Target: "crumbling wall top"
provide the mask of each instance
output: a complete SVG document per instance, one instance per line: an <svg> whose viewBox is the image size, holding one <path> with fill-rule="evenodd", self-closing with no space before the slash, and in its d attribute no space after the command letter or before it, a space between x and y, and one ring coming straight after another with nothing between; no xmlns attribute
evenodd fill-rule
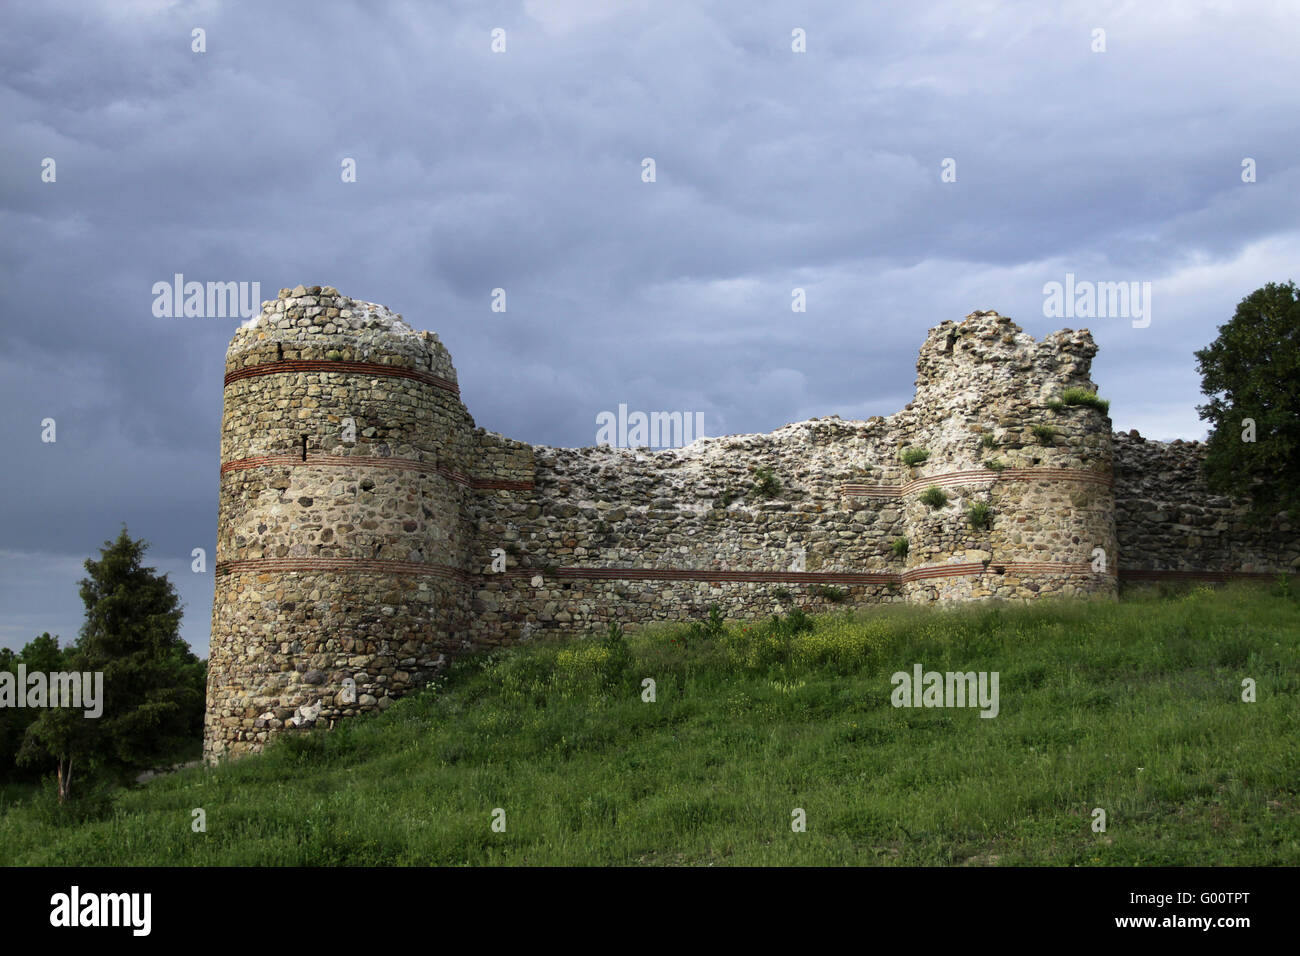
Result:
<svg viewBox="0 0 1300 956"><path fill-rule="evenodd" d="M1003 397L1040 402L1056 397L1065 387L1096 388L1089 378L1092 358L1098 350L1088 329L1054 331L1038 342L1008 317L993 311L975 311L959 323L946 321L930 330L917 358L916 402L941 407L984 405Z"/></svg>
<svg viewBox="0 0 1300 956"><path fill-rule="evenodd" d="M394 357L404 358L414 367L428 369L437 376L454 384L457 380L450 354L436 333L414 330L401 316L383 305L342 296L333 287L301 286L291 289L281 289L277 299L263 302L261 311L236 331L227 352L227 364L239 365L246 352L264 352L268 344L280 344L283 351L304 351L304 357L341 359L351 361L376 361L391 364Z"/></svg>

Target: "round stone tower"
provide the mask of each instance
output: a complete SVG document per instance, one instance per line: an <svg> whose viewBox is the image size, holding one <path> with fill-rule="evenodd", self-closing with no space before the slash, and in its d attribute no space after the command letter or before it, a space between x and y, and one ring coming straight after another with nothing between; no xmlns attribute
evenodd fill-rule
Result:
<svg viewBox="0 0 1300 956"><path fill-rule="evenodd" d="M1108 414L1094 405L1063 402L1067 389L1096 393L1088 374L1096 347L1088 330L1054 332L1039 342L997 312L975 312L960 323L946 322L931 330L919 356L916 398L897 418L901 448L929 452L926 459L905 471L902 493L909 548L902 586L908 602L923 603L990 598L1022 599L1048 595L1116 595L1116 544L1111 429Z"/></svg>
<svg viewBox="0 0 1300 956"><path fill-rule="evenodd" d="M226 355L218 534L204 751L209 762L260 749L274 731L331 723L340 717L387 707L392 699L424 684L459 647L470 600L467 569L467 467L473 422L462 404L450 356L435 334L415 331L385 307L344 297L331 288L300 286L263 305L262 313L236 332Z"/></svg>

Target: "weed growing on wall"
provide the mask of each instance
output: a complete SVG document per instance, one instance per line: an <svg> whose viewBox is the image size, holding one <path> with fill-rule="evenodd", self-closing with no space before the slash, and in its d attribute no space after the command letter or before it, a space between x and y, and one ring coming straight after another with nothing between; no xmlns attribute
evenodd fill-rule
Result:
<svg viewBox="0 0 1300 956"><path fill-rule="evenodd" d="M819 596L831 603L842 603L848 596L848 590L830 585L814 585L812 589L813 596Z"/></svg>
<svg viewBox="0 0 1300 956"><path fill-rule="evenodd" d="M936 510L945 506L948 501L948 496L942 489L936 486L931 486L919 497L921 502Z"/></svg>
<svg viewBox="0 0 1300 956"><path fill-rule="evenodd" d="M1080 387L1072 387L1064 390L1061 394L1061 400L1065 405L1074 406L1087 406L1100 411L1104 414L1108 414L1110 402L1099 397L1096 392Z"/></svg>
<svg viewBox="0 0 1300 956"><path fill-rule="evenodd" d="M754 474L755 480L753 486L755 493L764 498L772 498L779 494L781 485L773 470L767 467L759 467Z"/></svg>

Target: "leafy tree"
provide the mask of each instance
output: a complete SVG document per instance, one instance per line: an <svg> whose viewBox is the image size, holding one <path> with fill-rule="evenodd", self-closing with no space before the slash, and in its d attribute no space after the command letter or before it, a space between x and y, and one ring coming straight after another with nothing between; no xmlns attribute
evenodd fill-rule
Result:
<svg viewBox="0 0 1300 956"><path fill-rule="evenodd" d="M74 769L93 767L96 737L93 721L85 717L83 710L63 707L48 707L41 710L26 730L18 756L19 764L38 765L52 758L55 764L58 799L63 804L70 795ZM71 669L81 670L73 653Z"/></svg>
<svg viewBox="0 0 1300 956"><path fill-rule="evenodd" d="M181 609L172 582L141 562L148 543L130 538L124 526L116 541L106 543L99 560L88 559L84 564L89 576L80 582L80 594L86 609L86 621L63 669L103 673L103 711L99 718L86 718L79 709L44 709L29 728L24 743L24 757L31 762L46 754L58 763L60 800L66 799L73 764L120 778L172 756L202 733L205 668L179 636Z"/></svg>
<svg viewBox="0 0 1300 956"><path fill-rule="evenodd" d="M1201 418L1211 423L1205 469L1210 488L1221 493L1251 496L1257 518L1284 510L1300 514L1300 365L1300 295L1294 281L1283 284L1269 283L1240 301L1232 320L1219 328L1218 338L1206 348L1196 352L1203 391L1211 400L1197 409ZM1254 431L1251 435L1247 418L1254 421Z"/></svg>
<svg viewBox="0 0 1300 956"><path fill-rule="evenodd" d="M34 722L41 712L35 709L3 706L0 710L0 779L37 776L55 768L52 760L36 761L29 765L20 765L18 759L28 727ZM8 648L0 649L0 670L11 674L16 687L20 692L26 689L17 687L18 667L24 665L28 673L39 671L46 672L65 670L68 650L59 648L59 639L47 632L32 640L17 654Z"/></svg>

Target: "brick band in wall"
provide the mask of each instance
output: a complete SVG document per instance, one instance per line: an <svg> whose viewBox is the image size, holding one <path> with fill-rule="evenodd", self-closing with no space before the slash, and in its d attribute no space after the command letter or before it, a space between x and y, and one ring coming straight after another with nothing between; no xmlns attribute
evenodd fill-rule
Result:
<svg viewBox="0 0 1300 956"><path fill-rule="evenodd" d="M982 562L972 562L916 567L904 572L901 576L902 582L908 582L949 577L968 576L985 573L1000 574L1032 573L1066 575L1095 573L1088 562L1069 563L1065 562L1005 562L991 561L986 564Z"/></svg>
<svg viewBox="0 0 1300 956"><path fill-rule="evenodd" d="M370 467L417 471L434 472L462 485L483 490L507 490L530 491L533 487L532 482L474 478L462 472L437 463L411 459L371 456L309 455L305 461L300 455L272 455L268 456L254 456L223 463L220 468L220 474L261 467L327 466L332 467Z"/></svg>
<svg viewBox="0 0 1300 956"><path fill-rule="evenodd" d="M992 483L1002 480L1065 480L1096 484L1109 487L1113 484L1113 477L1097 472L1074 468L1007 468L997 472L986 469L957 471L944 474L914 479L900 485L873 485L848 483L841 486L840 494L846 496L879 497L900 497L933 486L948 487L986 481Z"/></svg>
<svg viewBox="0 0 1300 956"><path fill-rule="evenodd" d="M283 360L249 366L226 373L224 383L228 385L235 381L253 377L276 374L296 374L304 372L317 371L341 374L358 374L373 376L403 378L416 380L459 396L458 384L419 369L401 366L365 362L338 360Z"/></svg>

